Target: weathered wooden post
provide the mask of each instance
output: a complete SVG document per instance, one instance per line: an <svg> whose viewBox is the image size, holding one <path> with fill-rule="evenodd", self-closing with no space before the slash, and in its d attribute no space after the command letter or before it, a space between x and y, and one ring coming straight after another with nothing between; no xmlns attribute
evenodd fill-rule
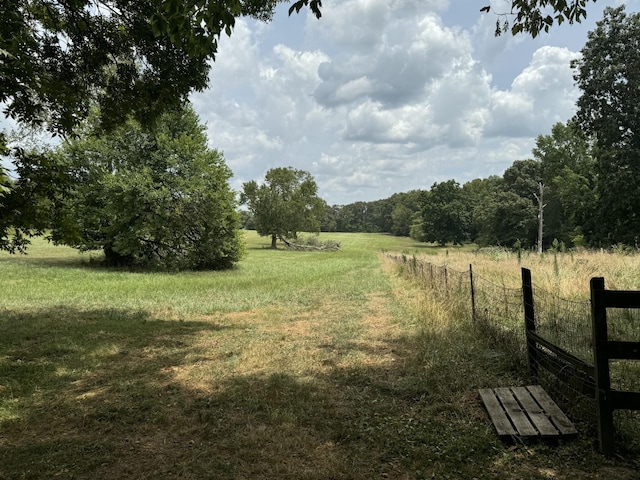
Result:
<svg viewBox="0 0 640 480"><path fill-rule="evenodd" d="M470 288L471 300L472 320L475 324L476 320L475 296L474 283L472 265L471 263L469 266Z"/></svg>
<svg viewBox="0 0 640 480"><path fill-rule="evenodd" d="M593 343L596 388L595 395L599 442L602 453L608 455L613 452L614 438L613 409L608 396L610 389L610 381L609 358L605 351L608 339L606 305L604 300L605 286L604 278L598 277L590 279Z"/></svg>
<svg viewBox="0 0 640 480"><path fill-rule="evenodd" d="M533 383L538 383L539 363L537 343L529 334L529 332L535 333L536 327L535 312L531 276L531 270L522 267L521 272L525 327L526 331L527 356L529 367L530 375Z"/></svg>
<svg viewBox="0 0 640 480"><path fill-rule="evenodd" d="M447 267L445 264L443 268L444 276L445 290L447 293L448 295L448 274Z"/></svg>

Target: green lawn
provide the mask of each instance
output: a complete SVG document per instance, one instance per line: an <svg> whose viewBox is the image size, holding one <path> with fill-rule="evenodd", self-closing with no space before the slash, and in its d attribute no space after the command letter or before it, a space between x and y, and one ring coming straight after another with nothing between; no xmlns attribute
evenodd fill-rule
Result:
<svg viewBox="0 0 640 480"><path fill-rule="evenodd" d="M341 252L294 252L268 249L269 241L246 231L248 254L234 270L223 272L145 273L103 269L90 255L36 241L28 256L0 256L0 478L191 478L234 479L511 478L637 478L638 460L623 452L610 461L594 452L592 432L584 432L575 440L559 444L505 445L497 438L480 403L476 388L524 381L508 361L498 360L493 349L475 334L468 319L452 317L444 304L425 316L423 293L396 276L377 254L383 249L409 253L438 253L406 239L372 234L323 234L321 238L341 241Z"/></svg>

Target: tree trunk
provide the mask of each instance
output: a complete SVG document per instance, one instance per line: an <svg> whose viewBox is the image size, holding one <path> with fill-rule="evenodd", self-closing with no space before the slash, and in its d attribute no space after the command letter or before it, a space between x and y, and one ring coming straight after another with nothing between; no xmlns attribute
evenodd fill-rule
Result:
<svg viewBox="0 0 640 480"><path fill-rule="evenodd" d="M543 244L544 222L543 216L544 214L544 209L547 205L543 203L543 198L545 186L542 182L539 182L539 196L534 193L534 196L538 202L539 211L538 214L538 232L537 249L540 255L543 251Z"/></svg>
<svg viewBox="0 0 640 480"><path fill-rule="evenodd" d="M272 236L271 248L273 249L277 249L276 240L277 242L277 237L274 233Z"/></svg>
<svg viewBox="0 0 640 480"><path fill-rule="evenodd" d="M116 251L112 248L111 244L106 244L103 249L105 256L105 265L115 267L132 266L134 263L134 257L130 255L123 255Z"/></svg>

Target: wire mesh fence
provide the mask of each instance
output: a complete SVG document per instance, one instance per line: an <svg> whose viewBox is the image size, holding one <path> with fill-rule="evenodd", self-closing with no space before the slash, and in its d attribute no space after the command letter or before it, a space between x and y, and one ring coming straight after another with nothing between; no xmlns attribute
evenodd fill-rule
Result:
<svg viewBox="0 0 640 480"><path fill-rule="evenodd" d="M544 340L536 346L535 355L528 346L524 318L525 305L522 288L508 288L488 280L474 273L471 264L468 271L455 271L445 265L438 266L412 256L385 254L398 263L404 274L429 291L429 295L445 297L450 301L458 296L457 304L471 315L476 328L492 342L492 348L500 349L522 363L527 363L536 375L536 381L542 385L572 418L582 421L590 428L596 429L596 421L593 337L591 310L591 302L570 300L533 286L533 308L535 312L535 333ZM612 309L608 316L609 334L611 340L640 341L640 310L624 309ZM610 361L611 388L629 391L640 391L640 362L631 360ZM628 436L636 443L640 443L640 416L638 411L617 411L615 415L616 429Z"/></svg>
<svg viewBox="0 0 640 480"><path fill-rule="evenodd" d="M478 329L496 345L523 364L526 360L526 350L525 333L523 321L524 315L523 311L522 290L499 285L477 275L473 275L474 305L473 319Z"/></svg>

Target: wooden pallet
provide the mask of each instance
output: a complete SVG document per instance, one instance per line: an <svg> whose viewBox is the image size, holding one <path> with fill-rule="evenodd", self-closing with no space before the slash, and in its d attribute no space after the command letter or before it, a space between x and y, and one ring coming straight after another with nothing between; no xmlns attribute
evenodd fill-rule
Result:
<svg viewBox="0 0 640 480"><path fill-rule="evenodd" d="M576 428L541 386L537 386L499 388L491 389L480 389L479 392L491 419L499 435L506 437L517 437L524 439L539 437L550 438L577 434Z"/></svg>

